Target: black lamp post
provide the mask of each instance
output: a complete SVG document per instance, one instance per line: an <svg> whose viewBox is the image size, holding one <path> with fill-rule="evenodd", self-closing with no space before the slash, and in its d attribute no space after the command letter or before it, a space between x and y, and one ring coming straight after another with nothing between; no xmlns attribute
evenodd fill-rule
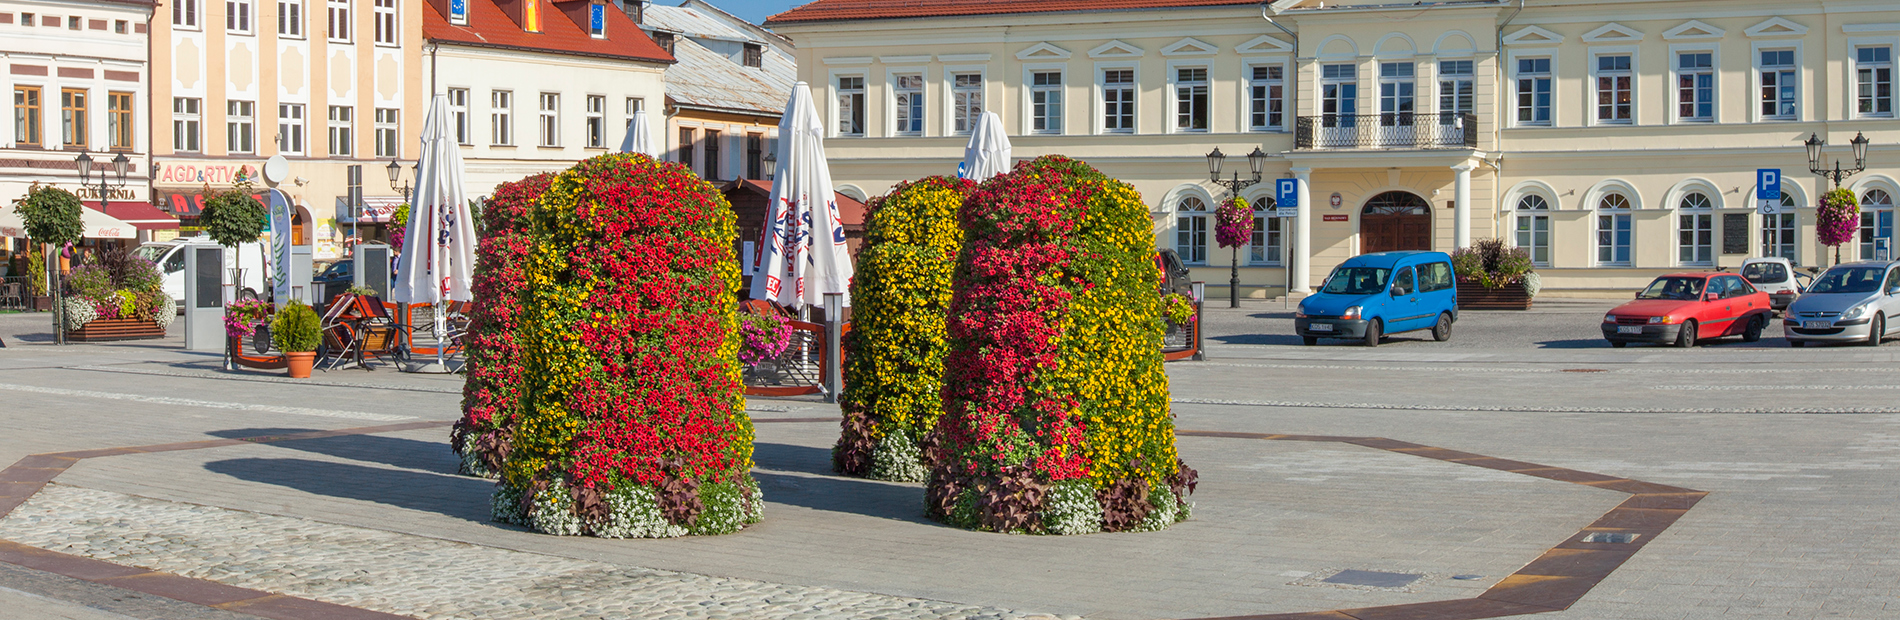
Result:
<svg viewBox="0 0 1900 620"><path fill-rule="evenodd" d="M775 180L776 164L777 160L775 152L767 152L764 156L763 161L765 169L765 174L768 180Z"/></svg>
<svg viewBox="0 0 1900 620"><path fill-rule="evenodd" d="M111 161L117 180L117 184L110 184L109 176L102 171L98 180L98 194L102 208L109 204L109 194L110 190L123 187L126 182L125 178L127 174L130 161L124 153L119 153ZM83 152L75 159L82 182L82 186L90 188L93 159L89 154Z"/></svg>
<svg viewBox="0 0 1900 620"><path fill-rule="evenodd" d="M1237 196L1241 190L1260 182L1264 160L1268 155L1257 147L1247 156L1251 172L1251 179L1241 179L1236 172L1232 173L1231 179L1221 179L1220 176L1226 155L1217 147L1205 157L1207 157L1211 180L1215 184L1227 189L1230 194ZM1232 248L1232 255L1230 267L1230 308L1240 308L1238 292L1239 283L1238 272L1238 244Z"/></svg>
<svg viewBox="0 0 1900 620"><path fill-rule="evenodd" d="M1844 169L1837 158L1832 169L1827 169L1821 161L1821 150L1826 144L1826 140L1818 137L1818 134L1812 134L1804 143L1807 149L1811 172L1820 176L1831 179L1834 189L1838 189L1845 178L1865 170L1866 151L1870 141L1857 131L1856 137L1850 141L1855 157L1854 167Z"/></svg>
<svg viewBox="0 0 1900 620"><path fill-rule="evenodd" d="M398 160L392 160L385 168L392 191L398 192L407 198L413 188L408 182L401 181L402 173L402 168ZM412 169L412 173L419 173L419 161Z"/></svg>

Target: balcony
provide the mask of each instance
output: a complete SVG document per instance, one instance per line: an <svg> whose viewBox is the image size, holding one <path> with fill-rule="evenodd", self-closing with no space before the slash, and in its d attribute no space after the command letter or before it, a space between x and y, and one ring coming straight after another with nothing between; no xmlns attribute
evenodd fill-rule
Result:
<svg viewBox="0 0 1900 620"><path fill-rule="evenodd" d="M1298 117L1295 134L1296 150L1407 149L1474 149L1477 145L1477 124L1474 115L1469 113L1443 112L1431 113L1334 114Z"/></svg>

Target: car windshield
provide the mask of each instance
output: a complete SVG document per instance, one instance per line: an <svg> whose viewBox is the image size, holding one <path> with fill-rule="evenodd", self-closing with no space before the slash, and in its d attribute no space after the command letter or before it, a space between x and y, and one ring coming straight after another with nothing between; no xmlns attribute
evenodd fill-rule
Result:
<svg viewBox="0 0 1900 620"><path fill-rule="evenodd" d="M132 254L150 261L157 262L164 253L172 247L168 246L157 246L150 245L137 248Z"/></svg>
<svg viewBox="0 0 1900 620"><path fill-rule="evenodd" d="M1787 270L1782 264L1775 262L1758 262L1748 264L1743 267L1741 275L1749 281L1756 284L1782 282L1787 279Z"/></svg>
<svg viewBox="0 0 1900 620"><path fill-rule="evenodd" d="M1885 271L1885 267L1837 267L1828 270L1815 280L1808 291L1814 293L1870 293L1879 290Z"/></svg>
<svg viewBox="0 0 1900 620"><path fill-rule="evenodd" d="M1323 292L1333 294L1350 294L1361 295L1384 292L1391 270L1384 268L1356 267L1340 267L1333 272L1323 288Z"/></svg>
<svg viewBox="0 0 1900 620"><path fill-rule="evenodd" d="M1637 297L1641 299L1660 299L1691 300L1696 299L1700 296L1704 282L1704 278L1690 277L1663 277L1655 280Z"/></svg>

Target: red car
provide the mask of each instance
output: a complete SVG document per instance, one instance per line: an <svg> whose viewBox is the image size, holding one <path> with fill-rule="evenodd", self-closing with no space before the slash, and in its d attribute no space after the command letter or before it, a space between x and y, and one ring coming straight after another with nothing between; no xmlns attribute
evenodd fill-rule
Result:
<svg viewBox="0 0 1900 620"><path fill-rule="evenodd" d="M1757 342L1771 319L1771 302L1769 294L1756 288L1739 275L1719 272L1669 274L1659 277L1637 295L1635 300L1618 306L1605 315L1601 326L1604 337L1613 347L1622 348L1632 341L1691 347L1699 340L1740 334L1744 342Z"/></svg>

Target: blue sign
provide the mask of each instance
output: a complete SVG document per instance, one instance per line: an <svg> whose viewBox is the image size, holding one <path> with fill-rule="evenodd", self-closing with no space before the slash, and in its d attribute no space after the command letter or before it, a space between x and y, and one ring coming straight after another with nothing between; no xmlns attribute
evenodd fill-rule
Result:
<svg viewBox="0 0 1900 620"><path fill-rule="evenodd" d="M599 4L592 4L590 7L590 35L596 36L600 36L604 33L605 25L605 5Z"/></svg>
<svg viewBox="0 0 1900 620"><path fill-rule="evenodd" d="M450 0L449 4L451 21L455 23L462 24L467 22L467 0Z"/></svg>
<svg viewBox="0 0 1900 620"><path fill-rule="evenodd" d="M1290 178L1276 179L1276 217L1295 217L1299 209L1298 180Z"/></svg>
<svg viewBox="0 0 1900 620"><path fill-rule="evenodd" d="M1781 196L1781 177L1779 169L1757 169L1758 180L1757 200L1779 200Z"/></svg>

